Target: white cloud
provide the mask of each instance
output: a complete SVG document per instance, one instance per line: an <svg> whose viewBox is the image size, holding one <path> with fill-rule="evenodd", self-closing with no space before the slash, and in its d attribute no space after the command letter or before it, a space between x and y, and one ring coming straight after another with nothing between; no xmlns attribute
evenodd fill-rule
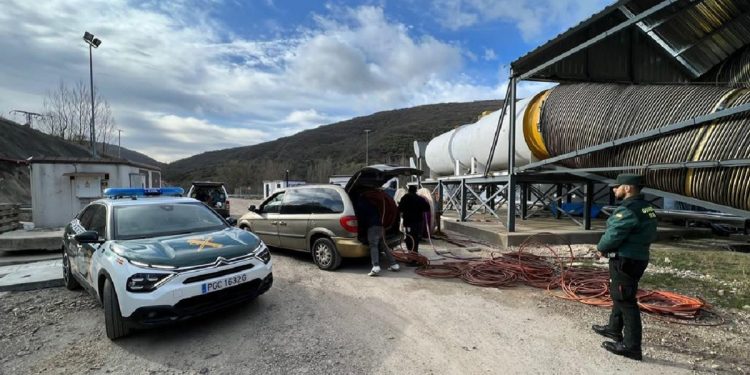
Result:
<svg viewBox="0 0 750 375"><path fill-rule="evenodd" d="M497 56L494 50L490 48L485 48L484 50L483 59L487 61L493 61L497 59Z"/></svg>
<svg viewBox="0 0 750 375"><path fill-rule="evenodd" d="M459 48L427 36L417 39L410 37L407 26L387 21L381 8L367 6L349 10L347 22L341 23L334 20L319 17L318 22L322 29L313 36L300 44L290 60L290 72L297 83L310 83L314 89L343 94L363 94L382 91L409 90L422 85L433 77L445 77L449 73L458 71L461 66L461 52Z"/></svg>
<svg viewBox="0 0 750 375"><path fill-rule="evenodd" d="M561 32L608 5L613 0L533 0L529 1L507 0L438 0L431 3L438 20L444 27L455 30L473 26L482 23L497 21L503 21L513 24L519 31L523 39L528 42L535 41L544 36Z"/></svg>
<svg viewBox="0 0 750 375"><path fill-rule="evenodd" d="M191 117L182 117L171 114L144 111L127 113L128 118L139 125L131 127L123 133L123 148L135 143L140 144L140 149L157 160L169 162L195 154L203 151L235 147L260 143L271 139L269 133L261 130L238 126L220 126L203 119Z"/></svg>
<svg viewBox="0 0 750 375"><path fill-rule="evenodd" d="M290 135L302 130L305 130L342 120L342 118L338 118L321 114L314 109L309 109L305 110L295 110L288 114L283 120L279 122L279 126L286 128L285 135Z"/></svg>
<svg viewBox="0 0 750 375"><path fill-rule="evenodd" d="M126 1L54 0L42 2L7 0L0 15L0 46L5 58L0 68L0 101L12 109L39 110L46 91L62 80L69 82L88 80L88 51L81 37L85 29L102 39L102 46L94 51L94 78L99 90L112 106L117 122L124 130L123 145L166 161L218 148L254 144L320 125L381 110L445 101L461 101L503 97L501 85L482 85L461 74L464 57L469 55L460 46L425 35L412 35L413 29L387 18L381 7L329 8L330 14L315 16L316 24L284 38L257 40L236 34L212 18L211 1L196 8L192 2L160 1L133 3ZM475 22L468 16L463 23Z"/></svg>

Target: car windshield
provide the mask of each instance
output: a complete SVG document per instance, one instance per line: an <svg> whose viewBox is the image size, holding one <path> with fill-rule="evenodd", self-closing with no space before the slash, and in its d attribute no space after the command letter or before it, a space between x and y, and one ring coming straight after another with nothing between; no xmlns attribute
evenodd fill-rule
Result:
<svg viewBox="0 0 750 375"><path fill-rule="evenodd" d="M187 203L166 203L162 204L150 204L114 207L115 238L122 240L127 239L143 238L220 229L227 225L214 212L203 204Z"/></svg>

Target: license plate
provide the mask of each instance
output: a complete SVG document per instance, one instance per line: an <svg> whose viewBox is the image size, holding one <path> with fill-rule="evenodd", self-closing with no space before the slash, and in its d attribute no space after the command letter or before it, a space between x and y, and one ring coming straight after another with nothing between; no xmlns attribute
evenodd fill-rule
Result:
<svg viewBox="0 0 750 375"><path fill-rule="evenodd" d="M205 294L213 292L229 287L237 285L243 283L247 281L247 274L239 274L215 281L204 283L201 285L202 290L202 294Z"/></svg>

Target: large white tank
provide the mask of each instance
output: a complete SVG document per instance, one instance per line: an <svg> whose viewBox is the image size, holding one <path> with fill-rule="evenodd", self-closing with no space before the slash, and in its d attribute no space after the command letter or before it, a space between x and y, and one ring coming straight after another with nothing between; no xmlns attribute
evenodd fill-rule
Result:
<svg viewBox="0 0 750 375"><path fill-rule="evenodd" d="M433 138L426 147L425 159L431 171L439 175L451 175L455 173L456 160L460 163L461 174L465 173L471 168L472 158L481 164L478 172L483 172L483 166L487 161L501 110L497 110L483 117L475 123L464 125ZM516 166L524 165L538 160L538 153L532 151L527 143L529 137L538 137L538 134L530 134L536 132L541 104L546 97L547 91L532 96L517 103L516 108L516 147L515 158ZM510 124L510 115L506 113L496 147L490 169L495 171L508 169L508 132Z"/></svg>

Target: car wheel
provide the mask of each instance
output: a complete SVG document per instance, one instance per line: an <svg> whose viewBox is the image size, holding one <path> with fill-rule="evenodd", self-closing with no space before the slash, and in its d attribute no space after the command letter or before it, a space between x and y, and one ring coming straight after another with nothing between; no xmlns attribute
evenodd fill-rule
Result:
<svg viewBox="0 0 750 375"><path fill-rule="evenodd" d="M340 265L342 259L333 242L327 238L319 238L313 243L312 250L312 254L314 261L319 268L323 270L328 270L328 271L337 269Z"/></svg>
<svg viewBox="0 0 750 375"><path fill-rule="evenodd" d="M63 279L65 287L69 290L75 290L80 288L79 284L72 275L71 271L69 258L65 249L63 247L63 258L62 262L63 264Z"/></svg>
<svg viewBox="0 0 750 375"><path fill-rule="evenodd" d="M120 310L119 303L114 287L110 279L108 278L104 282L103 300L105 319L106 332L108 339L113 340L125 336L129 334L129 330L126 326Z"/></svg>

